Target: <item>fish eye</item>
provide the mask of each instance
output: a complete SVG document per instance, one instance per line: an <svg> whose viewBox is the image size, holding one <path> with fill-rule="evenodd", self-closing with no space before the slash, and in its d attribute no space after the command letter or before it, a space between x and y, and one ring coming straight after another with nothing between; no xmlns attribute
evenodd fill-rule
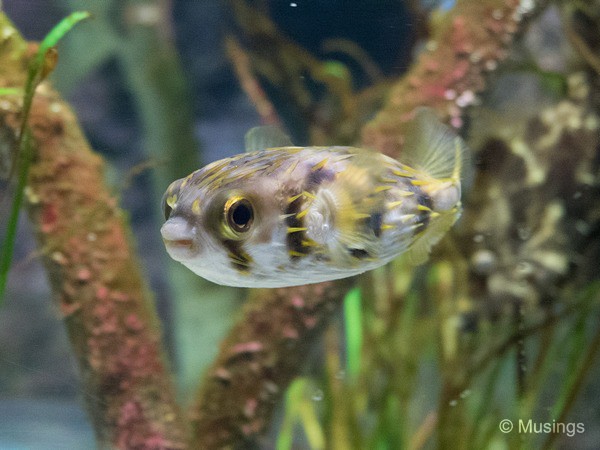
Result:
<svg viewBox="0 0 600 450"><path fill-rule="evenodd" d="M233 196L225 203L224 211L226 230L225 229L226 234L234 234L229 237L239 237L239 234L249 231L254 219L254 210L250 201L243 197L237 196Z"/></svg>

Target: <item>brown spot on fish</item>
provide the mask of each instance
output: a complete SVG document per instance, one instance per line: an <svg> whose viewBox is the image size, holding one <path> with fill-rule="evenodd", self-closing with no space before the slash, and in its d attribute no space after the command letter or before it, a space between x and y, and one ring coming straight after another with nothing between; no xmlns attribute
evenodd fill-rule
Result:
<svg viewBox="0 0 600 450"><path fill-rule="evenodd" d="M293 196L288 199L289 203L284 213L288 216L285 220L287 227L287 233L286 242L289 256L293 260L298 259L310 253L310 248L303 245L302 242L306 240L305 233L307 229L304 225L304 216L298 214L301 212L304 201L302 193Z"/></svg>
<svg viewBox="0 0 600 450"><path fill-rule="evenodd" d="M430 196L426 194L419 188L422 192L420 194L416 194L418 204L417 209L419 210L418 219L419 223L423 225L415 231L418 233L422 232L429 224L432 204L432 201Z"/></svg>
<svg viewBox="0 0 600 450"><path fill-rule="evenodd" d="M381 235L382 228L383 222L383 213L379 212L375 212L370 215L369 221L368 223L369 227L375 236L375 237L379 238Z"/></svg>
<svg viewBox="0 0 600 450"><path fill-rule="evenodd" d="M232 265L239 273L244 274L249 274L252 261L252 259L249 254L244 251L240 242L241 241L227 240L227 239L222 241L223 244L228 251L228 256Z"/></svg>
<svg viewBox="0 0 600 450"><path fill-rule="evenodd" d="M357 259L365 259L370 257L370 254L365 250L364 249L350 248L348 250L351 256Z"/></svg>
<svg viewBox="0 0 600 450"><path fill-rule="evenodd" d="M335 173L331 170L323 168L317 169L319 170L308 172L306 182L307 188L313 190L324 182L332 182L335 178Z"/></svg>

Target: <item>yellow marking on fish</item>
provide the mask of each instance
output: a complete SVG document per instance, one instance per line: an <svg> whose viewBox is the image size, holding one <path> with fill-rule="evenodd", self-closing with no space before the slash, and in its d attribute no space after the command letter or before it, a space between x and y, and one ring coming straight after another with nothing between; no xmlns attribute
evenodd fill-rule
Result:
<svg viewBox="0 0 600 450"><path fill-rule="evenodd" d="M385 183L396 184L398 180L389 178L382 177L380 180L380 182Z"/></svg>
<svg viewBox="0 0 600 450"><path fill-rule="evenodd" d="M308 228L306 227L288 227L287 229L287 233L289 234L291 233L300 232L308 230Z"/></svg>
<svg viewBox="0 0 600 450"><path fill-rule="evenodd" d="M415 193L411 191L400 191L396 194L403 197L407 197L415 195Z"/></svg>
<svg viewBox="0 0 600 450"><path fill-rule="evenodd" d="M382 232L384 230L389 230L395 228L395 226L390 224L383 224L381 227Z"/></svg>
<svg viewBox="0 0 600 450"><path fill-rule="evenodd" d="M315 247L319 246L319 244L313 240L311 239L306 239L301 241L301 245L307 247Z"/></svg>
<svg viewBox="0 0 600 450"><path fill-rule="evenodd" d="M432 212L431 208L428 207L424 205L420 204L417 207L417 208L419 211L423 211Z"/></svg>
<svg viewBox="0 0 600 450"><path fill-rule="evenodd" d="M308 207L307 209L305 209L296 214L296 216L299 220L300 219L307 215L308 211Z"/></svg>
<svg viewBox="0 0 600 450"><path fill-rule="evenodd" d="M412 184L416 186L421 186L426 185L431 183L430 181L424 180L411 180L411 184Z"/></svg>
<svg viewBox="0 0 600 450"><path fill-rule="evenodd" d="M306 256L306 254L293 250L289 250L288 253L291 256L301 257Z"/></svg>
<svg viewBox="0 0 600 450"><path fill-rule="evenodd" d="M196 215L199 215L200 213L200 200L198 199L196 199L192 204L191 208L193 213Z"/></svg>
<svg viewBox="0 0 600 450"><path fill-rule="evenodd" d="M247 172L249 173L242 174L238 176L239 181L240 180L244 180L252 178L256 175L255 174L251 172ZM266 171L265 172L266 174Z"/></svg>
<svg viewBox="0 0 600 450"><path fill-rule="evenodd" d="M388 210L391 210L402 205L404 202L403 200L399 200L397 201L389 202L387 205Z"/></svg>
<svg viewBox="0 0 600 450"><path fill-rule="evenodd" d="M402 220L406 222L416 217L416 214L404 214L406 215L402 216Z"/></svg>
<svg viewBox="0 0 600 450"><path fill-rule="evenodd" d="M291 197L288 197L287 201L288 203L292 203L296 200L303 196L303 193L301 193Z"/></svg>
<svg viewBox="0 0 600 450"><path fill-rule="evenodd" d="M240 256L237 255L233 253L229 252L228 257L235 263L244 266L249 267L250 265L251 259L249 255L245 254L245 253Z"/></svg>
<svg viewBox="0 0 600 450"><path fill-rule="evenodd" d="M326 158L321 161L313 166L311 169L312 172L319 170L324 167L327 163L329 159L330 158Z"/></svg>
<svg viewBox="0 0 600 450"><path fill-rule="evenodd" d="M183 181L180 187L180 189L186 186L192 178L193 177L193 173L189 175L183 180Z"/></svg>
<svg viewBox="0 0 600 450"><path fill-rule="evenodd" d="M411 172L407 171L403 171L396 169L392 169L392 173L397 176L405 178L411 177L412 176Z"/></svg>
<svg viewBox="0 0 600 450"><path fill-rule="evenodd" d="M287 176L291 175L291 173L295 170L297 166L300 161L298 158L297 160L293 161L293 163L286 169L285 174Z"/></svg>
<svg viewBox="0 0 600 450"><path fill-rule="evenodd" d="M175 208L174 207L177 201L177 195L175 194L168 197L167 197L166 201L167 205L171 208Z"/></svg>
<svg viewBox="0 0 600 450"><path fill-rule="evenodd" d="M393 189L393 186L378 186L375 188L375 192L377 192L377 193Z"/></svg>
<svg viewBox="0 0 600 450"><path fill-rule="evenodd" d="M353 216L354 219L357 220L363 219L371 217L371 215L366 213L354 213Z"/></svg>
<svg viewBox="0 0 600 450"><path fill-rule="evenodd" d="M311 200L315 200L316 196L313 194L307 191L302 191L302 192L296 195L289 197L288 197L287 201L288 203L292 203L301 197L303 197Z"/></svg>

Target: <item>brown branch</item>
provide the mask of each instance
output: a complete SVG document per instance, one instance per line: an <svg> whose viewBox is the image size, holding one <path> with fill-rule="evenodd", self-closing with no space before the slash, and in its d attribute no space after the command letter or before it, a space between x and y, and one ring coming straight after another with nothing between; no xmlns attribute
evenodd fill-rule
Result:
<svg viewBox="0 0 600 450"><path fill-rule="evenodd" d="M225 41L225 45L228 56L231 61L242 88L254 105L265 124L272 125L280 124L279 118L273 105L266 95L260 84L252 72L250 58L233 36L228 36Z"/></svg>
<svg viewBox="0 0 600 450"><path fill-rule="evenodd" d="M309 350L338 306L352 282L331 282L284 289L260 290L249 301L241 318L223 343L218 357L209 370L192 409L193 448L214 449L229 446L242 446L251 443L268 425L277 401L292 379L299 374Z"/></svg>
<svg viewBox="0 0 600 450"><path fill-rule="evenodd" d="M589 66L600 75L600 58L588 44L582 36L578 33L573 25L573 18L569 16L563 18L562 24L565 31L565 33L571 44Z"/></svg>
<svg viewBox="0 0 600 450"><path fill-rule="evenodd" d="M63 315L71 343L79 363L89 410L100 446L120 448L184 448L186 444L186 425L175 402L175 392L161 346L161 335L151 296L142 278L137 260L128 242L130 235L116 200L104 185L102 159L91 151L70 108L48 84L39 85L32 107L29 123L34 140L35 154L28 181L26 207L35 230L54 296ZM0 28L5 39L0 43L0 86L19 88L24 87L28 60L31 53L17 32L4 15L0 14ZM20 99L16 96L5 96L0 111L0 124L16 131L20 125Z"/></svg>
<svg viewBox="0 0 600 450"><path fill-rule="evenodd" d="M479 1L459 0L456 5L440 22L434 30L425 50L404 77L400 79L392 89L386 104L373 120L364 127L362 135L364 145L381 151L393 157L398 157L402 147L404 126L412 117L415 107L427 105L433 107L441 117L458 129L463 125L462 116L465 108L477 101L476 95L484 89L487 75L497 67L499 62L505 59L509 47L524 21L525 14L531 11L524 11L520 0L487 0ZM533 1L532 5L542 3Z"/></svg>

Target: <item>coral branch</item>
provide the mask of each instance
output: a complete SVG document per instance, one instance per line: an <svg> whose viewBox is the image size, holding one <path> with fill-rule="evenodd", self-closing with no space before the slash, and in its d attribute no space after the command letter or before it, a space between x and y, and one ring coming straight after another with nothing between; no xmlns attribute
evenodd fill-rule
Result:
<svg viewBox="0 0 600 450"><path fill-rule="evenodd" d="M364 145L377 149L390 156L398 157L402 148L404 124L412 118L412 112L416 107L426 105L433 107L444 119L458 129L463 125L462 115L465 108L477 101L476 94L484 89L487 74L495 69L507 55L507 50L524 21L525 16L531 13L538 1L502 0L471 1L462 0L440 20L423 52L405 76L392 88L387 103L372 121L364 127L362 136Z"/></svg>
<svg viewBox="0 0 600 450"><path fill-rule="evenodd" d="M26 190L26 205L38 239L54 296L64 317L71 342L79 362L89 408L100 446L123 448L185 448L185 423L176 405L174 390L161 348L160 333L151 298L141 276L138 264L128 242L129 235L116 200L104 185L102 160L91 151L71 110L48 84L41 84L33 101L29 123L34 141L35 153ZM20 88L24 85L28 59L31 55L22 39L4 15L0 15L0 26L4 40L0 44L0 86ZM0 106L0 125L16 131L21 123L21 106L19 96L5 96Z"/></svg>
<svg viewBox="0 0 600 450"><path fill-rule="evenodd" d="M193 448L222 448L226 446L252 442L268 424L277 400L294 377L298 375L310 348L352 283L345 281L335 283L331 282L284 289L258 291L248 304L241 319L231 331L228 338L222 343L220 354L208 373L192 410Z"/></svg>

